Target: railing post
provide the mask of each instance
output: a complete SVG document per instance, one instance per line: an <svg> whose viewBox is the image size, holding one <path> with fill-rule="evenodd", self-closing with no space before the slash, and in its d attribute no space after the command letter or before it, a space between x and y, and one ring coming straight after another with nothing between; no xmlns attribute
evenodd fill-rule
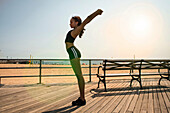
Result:
<svg viewBox="0 0 170 113"><path fill-rule="evenodd" d="M170 69L168 67L168 80L170 80Z"/></svg>
<svg viewBox="0 0 170 113"><path fill-rule="evenodd" d="M42 60L40 60L40 67L39 80L39 84L41 84L41 69L42 67L41 66Z"/></svg>
<svg viewBox="0 0 170 113"><path fill-rule="evenodd" d="M91 60L89 60L89 82L91 82Z"/></svg>

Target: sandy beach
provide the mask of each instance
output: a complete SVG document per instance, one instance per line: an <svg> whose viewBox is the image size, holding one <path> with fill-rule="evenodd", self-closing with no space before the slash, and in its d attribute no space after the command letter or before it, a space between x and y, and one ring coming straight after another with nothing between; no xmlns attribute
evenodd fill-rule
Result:
<svg viewBox="0 0 170 113"><path fill-rule="evenodd" d="M34 84L39 83L39 77L18 77L16 78L2 78L1 80L1 84L10 85L30 84ZM0 69L0 76L14 76L35 75L39 75L39 68L35 69ZM59 76L55 77L42 77L42 82L43 84L60 83L77 83L77 81L76 76ZM49 68L47 69L42 69L42 75L74 75L72 68L53 68L49 69ZM39 65L37 64L4 64L0 64L0 67L39 67ZM71 65L42 65L42 67L71 67ZM85 74L89 74L89 69L87 68L82 68L82 73ZM84 76L86 82L90 81L89 80L89 76ZM91 71L92 73L96 73L97 71L98 70L93 68ZM96 78L98 77L94 76L91 78L96 81L97 80ZM82 67L88 67L88 65L82 65Z"/></svg>
<svg viewBox="0 0 170 113"><path fill-rule="evenodd" d="M1 84L8 85L21 85L26 84L24 85L31 84L35 84L39 83L39 77L19 77L15 78L2 78L1 80ZM14 76L35 75L39 75L39 69L0 69L0 76ZM45 84L55 84L62 83L60 84L69 83L77 83L77 81L76 76L58 76L56 77L42 77L42 83ZM42 75L74 75L72 68L49 68L47 69L42 69ZM39 65L37 64L0 64L0 67L39 67ZM42 65L42 67L72 67L69 65ZM127 73L130 71L107 71L107 73ZM109 79L129 79L132 77L113 77L111 78L106 78ZM85 74L89 74L89 68L82 68L82 73ZM98 80L97 76L95 75L93 75L91 79L93 82L97 82ZM97 74L97 68L92 68L91 71L92 74ZM89 80L89 76L84 76L86 82L90 81ZM92 67L97 67L100 65L92 65ZM88 65L82 65L82 67L88 67ZM160 78L160 76L151 76L153 77ZM151 78L148 76L144 78ZM99 71L102 72L102 70ZM155 71L154 69L153 71ZM143 78L145 77L141 77Z"/></svg>

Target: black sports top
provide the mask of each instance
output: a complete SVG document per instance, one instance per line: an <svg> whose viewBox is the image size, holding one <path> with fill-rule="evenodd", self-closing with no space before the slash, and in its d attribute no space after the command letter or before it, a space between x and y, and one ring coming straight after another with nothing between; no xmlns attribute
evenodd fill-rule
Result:
<svg viewBox="0 0 170 113"><path fill-rule="evenodd" d="M74 30L71 30L67 33L66 37L65 42L69 42L73 43L75 39L75 37L74 39L71 35L71 31L72 31Z"/></svg>

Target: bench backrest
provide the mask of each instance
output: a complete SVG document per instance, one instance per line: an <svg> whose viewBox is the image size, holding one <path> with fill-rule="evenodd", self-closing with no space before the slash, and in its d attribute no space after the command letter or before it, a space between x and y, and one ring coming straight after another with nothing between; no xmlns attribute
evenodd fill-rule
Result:
<svg viewBox="0 0 170 113"><path fill-rule="evenodd" d="M170 60L143 60L141 65L141 69L170 69Z"/></svg>
<svg viewBox="0 0 170 113"><path fill-rule="evenodd" d="M141 60L104 60L103 63L103 68L101 69L106 70L126 70L135 69L139 69L141 64Z"/></svg>
<svg viewBox="0 0 170 113"><path fill-rule="evenodd" d="M141 59L143 60L103 60L103 68L101 69L106 70L132 70L139 69L137 70L146 69L170 69L170 60L145 60Z"/></svg>

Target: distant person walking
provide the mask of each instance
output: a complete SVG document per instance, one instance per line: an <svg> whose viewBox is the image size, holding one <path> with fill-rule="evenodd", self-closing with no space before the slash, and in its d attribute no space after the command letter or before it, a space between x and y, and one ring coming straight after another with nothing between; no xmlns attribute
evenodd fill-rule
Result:
<svg viewBox="0 0 170 113"><path fill-rule="evenodd" d="M73 107L74 106L76 105L78 106L82 106L86 104L85 96L84 92L85 88L85 82L82 74L80 61L81 55L80 51L75 47L73 43L74 43L74 41L79 34L80 39L81 38L83 33L84 33L84 28L86 24L87 24L94 18L98 15L101 15L103 11L100 9L99 9L90 15L82 22L80 17L79 16L75 16L71 18L70 23L70 27L73 28L73 29L68 32L66 36L65 42L66 44L66 48L69 55L70 61L74 72L77 78L78 82L79 89L80 93L80 97L75 101L72 102Z"/></svg>

